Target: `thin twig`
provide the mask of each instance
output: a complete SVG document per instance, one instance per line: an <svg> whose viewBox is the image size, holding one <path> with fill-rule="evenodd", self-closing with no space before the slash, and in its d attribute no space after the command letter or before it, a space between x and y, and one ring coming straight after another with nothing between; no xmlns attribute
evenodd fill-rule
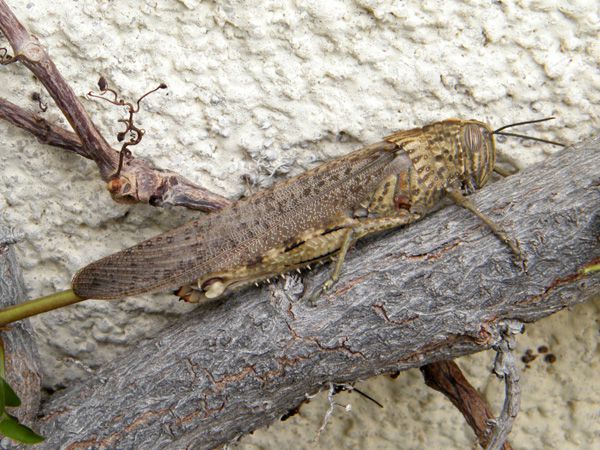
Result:
<svg viewBox="0 0 600 450"><path fill-rule="evenodd" d="M329 382L329 388L327 397L329 406L323 418L321 427L319 429L314 439L314 443L318 441L322 433L325 429L327 424L332 416L336 406L341 407L348 413L351 409L351 405L342 405L336 402L334 398L337 392L339 392L335 384Z"/></svg>
<svg viewBox="0 0 600 450"><path fill-rule="evenodd" d="M502 411L500 415L496 421L490 421L493 426L493 430L486 450L497 450L501 449L509 434L520 407L520 375L515 356L513 352L516 345L515 335L522 332L523 326L521 322L514 320L508 320L500 323L501 341L494 347L497 353L494 365L494 373L499 377L504 379L505 385L505 399Z"/></svg>
<svg viewBox="0 0 600 450"><path fill-rule="evenodd" d="M38 115L27 111L16 105L4 99L0 98L0 119L5 120L10 123L33 134L42 143L62 148L76 153L86 158L91 159L84 149L79 139L76 134L61 127L52 124Z"/></svg>
<svg viewBox="0 0 600 450"><path fill-rule="evenodd" d="M384 408L383 404L382 404L374 398L361 390L350 384L344 383L346 384L340 384L336 385L336 388L340 391L355 392L369 400L374 403L381 408Z"/></svg>
<svg viewBox="0 0 600 450"><path fill-rule="evenodd" d="M134 115L140 111L140 103L144 98L160 89L166 89L167 85L162 83L157 87L147 92L138 98L135 106L130 102L118 98L117 92L113 89L109 88L105 78L101 76L98 83L100 89L100 93L88 92L88 96L107 101L112 104L118 106L125 106L128 111L128 118L118 120L126 125L125 130L118 133L117 138L118 142L123 142L122 146L119 152L119 161L117 169L111 179L119 179L124 165L125 158L131 159L133 156L131 151L127 147L138 145L141 141L146 131L134 125ZM107 93L113 94L113 99L108 98L103 95ZM125 141L125 137L129 134L129 140Z"/></svg>

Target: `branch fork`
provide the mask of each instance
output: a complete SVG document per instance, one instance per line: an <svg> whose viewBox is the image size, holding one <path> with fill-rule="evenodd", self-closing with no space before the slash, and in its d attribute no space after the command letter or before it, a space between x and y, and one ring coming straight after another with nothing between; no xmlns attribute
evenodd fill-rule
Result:
<svg viewBox="0 0 600 450"><path fill-rule="evenodd" d="M0 29L12 47L15 56L9 57L6 48L2 57L2 63L21 62L39 79L73 128L73 133L48 122L36 115L29 113L4 99L0 99L0 117L19 127L31 132L44 142L75 152L95 162L104 181L110 182L116 173L124 178L120 181L111 183L107 186L114 200L121 202L142 202L157 206L182 206L208 212L220 209L230 204L229 200L205 189L176 173L155 168L145 161L133 158L125 166L122 161L127 152L121 154L112 148L102 136L80 102L78 97L62 76L37 38L29 33L17 19L4 0L0 0ZM140 130L131 129L141 137Z"/></svg>

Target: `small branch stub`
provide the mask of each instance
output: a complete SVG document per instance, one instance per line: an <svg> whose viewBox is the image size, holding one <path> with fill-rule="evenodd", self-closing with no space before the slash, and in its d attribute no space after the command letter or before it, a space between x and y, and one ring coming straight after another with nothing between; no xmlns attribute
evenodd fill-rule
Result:
<svg viewBox="0 0 600 450"><path fill-rule="evenodd" d="M45 50L41 44L37 40L34 36L30 36L32 40L25 44L14 57L20 60L26 60L31 63L39 63L43 59L45 54Z"/></svg>

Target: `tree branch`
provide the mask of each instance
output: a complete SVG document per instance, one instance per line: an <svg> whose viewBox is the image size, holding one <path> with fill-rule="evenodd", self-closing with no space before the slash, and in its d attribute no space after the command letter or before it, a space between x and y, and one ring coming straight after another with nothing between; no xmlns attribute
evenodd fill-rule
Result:
<svg viewBox="0 0 600 450"><path fill-rule="evenodd" d="M523 273L513 264L511 252L470 213L451 206L416 224L362 244L349 253L340 283L313 307L300 297L301 291L312 292L295 277L263 289L247 289L226 301L203 305L155 338L98 371L92 378L54 395L43 407L40 424L48 448L63 446L166 448L179 447L211 448L272 422L300 404L309 395L332 384L350 383L383 373L394 372L487 349L501 342L500 320L532 322L600 294L600 273L583 274L582 268L600 262L600 199L597 169L600 165L600 138L576 148L570 148L540 164L490 186L471 197L481 210L491 215L518 240L529 261L529 273ZM311 284L323 282L329 275L329 267L303 278Z"/></svg>
<svg viewBox="0 0 600 450"><path fill-rule="evenodd" d="M4 100L0 105L0 116L12 123L31 132L36 136L51 139L48 143L72 150L85 157L94 160L99 169L102 179L108 182L108 189L115 201L128 203L135 202L145 202L154 206L173 205L208 211L218 210L230 204L229 200L198 186L175 172L152 168L149 163L140 159L128 159L118 178L114 177L118 165L119 155L106 141L93 123L74 92L64 79L36 37L29 34L4 1L0 0L0 30L8 40L14 52L14 57L8 61L20 61L39 79L71 125L81 143L76 147L73 137L67 132L21 110L16 106Z"/></svg>
<svg viewBox="0 0 600 450"><path fill-rule="evenodd" d="M74 92L66 82L37 38L29 34L4 1L0 0L0 29L9 42L14 52L14 59L21 62L39 79L64 115L81 141L89 158L97 161L102 177L107 179L114 172L110 171L115 165L114 155L111 148L94 125Z"/></svg>
<svg viewBox="0 0 600 450"><path fill-rule="evenodd" d="M444 394L463 415L469 425L475 433L482 448L486 448L490 440L489 422L495 418L490 407L486 401L481 395L469 382L464 376L457 364L453 361L438 361L421 367L421 371L425 380L426 385ZM512 446L507 442L504 441L503 450L512 450Z"/></svg>
<svg viewBox="0 0 600 450"><path fill-rule="evenodd" d="M5 120L10 123L33 134L42 143L62 148L76 153L88 159L92 159L85 150L76 134L48 122L37 114L30 113L16 105L4 99L0 98L0 119Z"/></svg>

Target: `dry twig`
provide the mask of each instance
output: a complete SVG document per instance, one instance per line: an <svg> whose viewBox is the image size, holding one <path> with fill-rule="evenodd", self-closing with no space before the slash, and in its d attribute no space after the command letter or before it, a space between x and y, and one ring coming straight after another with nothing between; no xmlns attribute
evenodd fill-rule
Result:
<svg viewBox="0 0 600 450"><path fill-rule="evenodd" d="M503 379L505 383L505 399L502 411L498 419L490 421L493 425L493 432L487 445L486 450L497 450L501 449L509 434L520 407L520 376L515 357L513 351L516 345L515 335L521 333L523 329L522 323L512 320L500 322L501 341L493 347L497 352L494 367L494 373L499 377Z"/></svg>

